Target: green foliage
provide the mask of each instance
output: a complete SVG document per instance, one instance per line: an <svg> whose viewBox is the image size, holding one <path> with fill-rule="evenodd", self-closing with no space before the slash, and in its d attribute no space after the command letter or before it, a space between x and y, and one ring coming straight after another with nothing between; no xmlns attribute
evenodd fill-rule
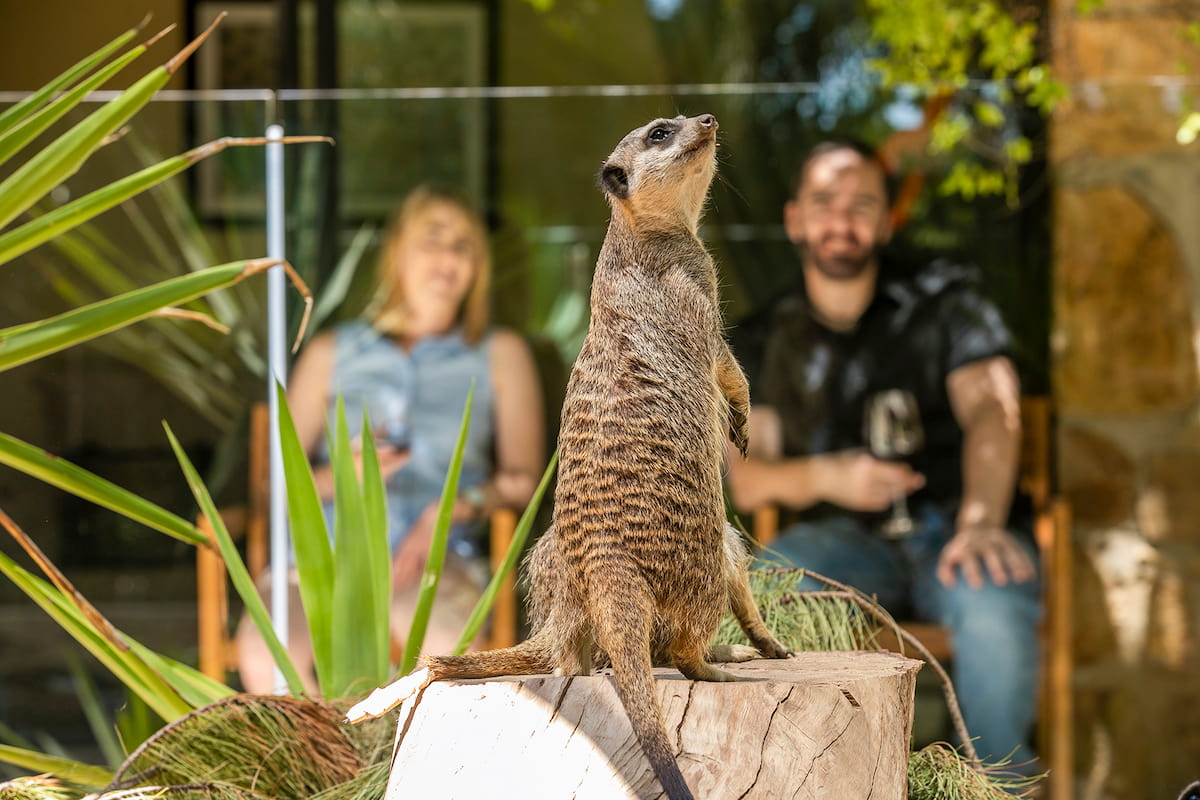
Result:
<svg viewBox="0 0 1200 800"><path fill-rule="evenodd" d="M362 440L363 484L356 479L354 453L340 397L330 451L335 484L333 543L331 547L310 467L295 432L281 387L277 389L281 412L281 435L286 442L285 471L288 486L301 486L294 504L289 490L289 513L292 520L309 519L293 530L302 597L309 622L318 679L323 695L333 699L383 683L388 675L391 585L386 516L378 507L384 491L368 420L364 415ZM372 497L370 513L365 498Z"/></svg>
<svg viewBox="0 0 1200 800"><path fill-rule="evenodd" d="M796 591L796 586L806 572L796 569L761 568L750 570L751 588L767 626L785 646L795 651L861 650L873 647L880 628L877 622L863 613L858 603L849 597L828 592ZM718 644L751 644L732 615L725 615L713 641Z"/></svg>
<svg viewBox="0 0 1200 800"><path fill-rule="evenodd" d="M908 800L1007 800L1031 788L1039 781L1041 777L1024 777L1012 771L1012 765L1006 761L991 764L981 769L962 756L956 749L945 743L934 743L910 755L908 766Z"/></svg>
<svg viewBox="0 0 1200 800"><path fill-rule="evenodd" d="M400 674L407 674L413 669L422 648L430 614L444 563L463 454L471 416L474 393L473 382L468 392L458 439L439 503L437 520L430 545L429 555L421 582L416 608L400 663Z"/></svg>
<svg viewBox="0 0 1200 800"><path fill-rule="evenodd" d="M0 554L0 570L108 669L152 712L164 720L175 720L234 692L231 688L202 675L193 668L153 652L117 630L76 591L17 524L0 511L0 521L52 580L41 580L7 556ZM0 372L122 328L234 284L278 262L257 259L198 269L145 287L125 285L122 292L45 319L0 329ZM143 107L198 44L199 40L96 110L10 171L0 188L0 229L30 212L54 187L77 171L117 128ZM199 544L207 541L194 525L110 483L19 440L0 436L0 461L188 543ZM146 48L142 45L103 67L103 62L136 35L136 29L117 38L27 100L0 114L0 162L12 159L35 135L77 105L84 93L109 78ZM0 233L0 266L35 246L65 235L69 231L227 145L219 142L160 163L100 189L53 212ZM219 543L243 598L257 595L203 485L168 428L168 434L197 500L218 529ZM32 770L48 770L72 782L103 783L108 778L98 769L8 746L0 750L0 759ZM294 668L290 670L294 691L303 690ZM276 657L287 670L287 654L280 648ZM84 702L97 711L84 688Z"/></svg>
<svg viewBox="0 0 1200 800"><path fill-rule="evenodd" d="M516 569L517 562L524 550L525 543L536 517L546 491L555 474L558 460L558 450L554 451L549 462L530 502L518 521L513 534L513 540L502 562L493 575L491 580L474 608L454 649L455 654L464 653L469 645L476 637L494 603L503 581Z"/></svg>
<svg viewBox="0 0 1200 800"><path fill-rule="evenodd" d="M239 425L253 396L266 381L265 296L260 287L243 282L190 301L185 308L212 321L213 325L180 325L172 320L151 318L152 336L143 328L124 328L85 344L146 374L228 436L220 452L242 454ZM207 268L240 249L238 228L232 225L219 235L204 226L178 184L166 179L119 203L117 210L127 225L87 223L49 240L49 246L31 256L55 293L73 306L91 303L104 297ZM375 227L364 225L356 234L327 279L320 284L306 338L342 309L364 256L376 234ZM92 194L114 195L121 185L136 190L139 176L170 169L172 175L199 157L210 157L222 150L209 144L164 160L129 134L116 147L128 146L136 163L148 165L137 173ZM28 227L47 232L68 213L66 205L36 218ZM318 277L301 265L297 271L309 285ZM222 139L226 146L237 146L258 141ZM29 299L23 300L22 314L31 310ZM0 256L4 253L5 237L0 237ZM219 475L225 464L217 464L213 471ZM68 205L83 205L85 197ZM305 158L316 151L308 148Z"/></svg>
<svg viewBox="0 0 1200 800"><path fill-rule="evenodd" d="M247 612L259 627L270 650L287 681L289 690L298 695L304 693L303 682L270 624L269 616L255 589L253 581L240 558L235 545L208 491L168 425L164 425L169 440L199 506L212 525L219 550L236 589L246 605ZM164 715L164 719L171 720L178 715Z"/></svg>
<svg viewBox="0 0 1200 800"><path fill-rule="evenodd" d="M1018 168L1031 158L1032 146L1011 117L1022 103L1046 116L1065 97L1066 89L1037 58L1038 25L1032 20L1018 21L999 0L915 0L904 4L881 0L866 0L873 39L883 46L885 53L870 63L886 86L908 85L920 95L949 97L949 108L931 121L929 152L953 163L940 191L970 199L980 195L1003 194L1015 206Z"/></svg>

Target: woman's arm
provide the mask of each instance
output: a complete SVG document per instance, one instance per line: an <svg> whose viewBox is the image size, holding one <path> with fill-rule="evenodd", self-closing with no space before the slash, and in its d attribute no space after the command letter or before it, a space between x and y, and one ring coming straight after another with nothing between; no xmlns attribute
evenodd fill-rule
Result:
<svg viewBox="0 0 1200 800"><path fill-rule="evenodd" d="M477 511L482 514L501 506L524 507L536 488L546 464L543 403L536 367L527 344L514 332L501 329L492 333L490 371L494 393L494 409L496 472L484 488L483 507Z"/></svg>

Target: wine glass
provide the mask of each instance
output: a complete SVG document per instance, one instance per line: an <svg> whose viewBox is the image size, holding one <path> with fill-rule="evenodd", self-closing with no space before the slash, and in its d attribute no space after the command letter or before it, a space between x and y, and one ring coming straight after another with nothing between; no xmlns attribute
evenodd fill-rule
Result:
<svg viewBox="0 0 1200 800"><path fill-rule="evenodd" d="M380 391L368 397L367 410L373 436L377 443L387 445L401 451L407 451L411 445L411 432L408 411L408 399L403 393L392 391Z"/></svg>
<svg viewBox="0 0 1200 800"><path fill-rule="evenodd" d="M873 394L868 398L864 413L864 438L872 455L883 460L900 460L915 453L923 444L923 430L915 396L909 390L891 389ZM901 493L894 500L892 514L880 527L885 538L896 539L907 537L914 529L914 522L909 513L905 494Z"/></svg>

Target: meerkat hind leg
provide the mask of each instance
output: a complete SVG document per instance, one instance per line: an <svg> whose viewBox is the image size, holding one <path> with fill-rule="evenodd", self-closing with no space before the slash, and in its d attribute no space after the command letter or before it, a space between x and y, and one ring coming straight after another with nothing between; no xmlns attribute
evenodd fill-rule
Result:
<svg viewBox="0 0 1200 800"><path fill-rule="evenodd" d="M591 674L594 668L593 653L595 648L593 633L584 626L577 626L576 630L566 637L568 640L559 644L559 655L554 673L556 677L571 676L586 676Z"/></svg>
<svg viewBox="0 0 1200 800"><path fill-rule="evenodd" d="M745 571L741 571L731 580L730 591L730 603L732 612L753 646L763 658L787 658L794 654L776 639L767 628L755 603Z"/></svg>
<svg viewBox="0 0 1200 800"><path fill-rule="evenodd" d="M677 633L669 647L670 662L686 677L692 680L719 682L733 681L737 680L736 676L712 666L705 659L707 649L699 644L694 636L687 632Z"/></svg>

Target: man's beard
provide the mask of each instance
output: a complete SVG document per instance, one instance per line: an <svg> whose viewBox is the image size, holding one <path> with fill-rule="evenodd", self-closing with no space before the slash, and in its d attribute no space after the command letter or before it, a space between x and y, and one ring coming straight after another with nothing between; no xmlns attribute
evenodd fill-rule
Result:
<svg viewBox="0 0 1200 800"><path fill-rule="evenodd" d="M832 280L853 280L862 275L872 264L876 263L880 248L874 241L869 247L861 249L858 253L828 258L822 256L808 244L807 240L802 240L796 244L797 251L805 264L811 264L824 276Z"/></svg>

